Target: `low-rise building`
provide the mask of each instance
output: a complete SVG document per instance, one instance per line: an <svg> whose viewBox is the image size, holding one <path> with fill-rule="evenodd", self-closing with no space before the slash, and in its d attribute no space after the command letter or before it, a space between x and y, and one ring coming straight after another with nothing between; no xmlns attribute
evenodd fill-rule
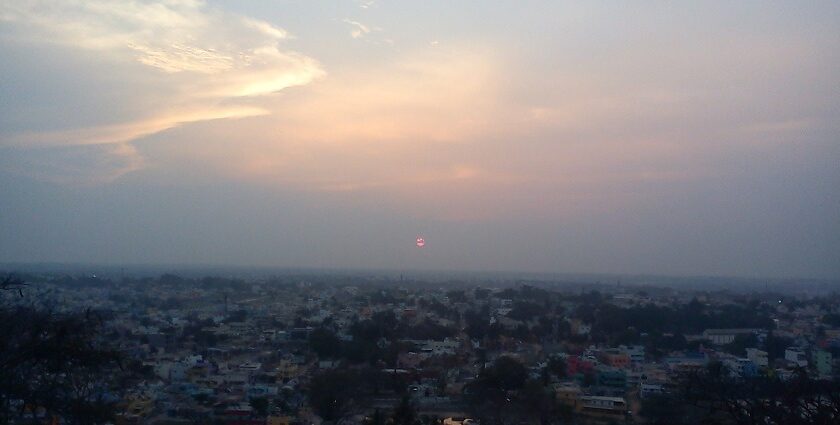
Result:
<svg viewBox="0 0 840 425"><path fill-rule="evenodd" d="M609 349L601 352L599 358L600 361L607 365L611 367L618 368L626 368L630 366L631 361L630 356L623 352L617 349Z"/></svg>
<svg viewBox="0 0 840 425"><path fill-rule="evenodd" d="M805 354L801 349L792 347L785 350L785 359L792 364L797 367L807 367L808 363L807 358Z"/></svg>
<svg viewBox="0 0 840 425"><path fill-rule="evenodd" d="M758 330L754 329L740 328L735 329L708 329L704 330L703 335L704 338L717 345L724 345L733 342L738 335L747 335L757 333Z"/></svg>
<svg viewBox="0 0 840 425"><path fill-rule="evenodd" d="M645 349L643 345L632 345L628 346L624 345L619 345L618 350L625 354L630 358L631 362L635 364L639 364L644 363L645 359Z"/></svg>
<svg viewBox="0 0 840 425"><path fill-rule="evenodd" d="M587 410L599 411L613 413L625 413L627 410L627 404L624 398L618 397L585 396L583 395L580 399L582 407Z"/></svg>
<svg viewBox="0 0 840 425"><path fill-rule="evenodd" d="M769 363L768 358L768 354L766 351L760 350L756 348L747 348L746 351L748 359L753 362L756 366L761 367L768 367Z"/></svg>
<svg viewBox="0 0 840 425"><path fill-rule="evenodd" d="M555 384L554 389L557 401L568 406L576 407L580 398L583 394L582 390L576 383L570 382L562 382L564 383Z"/></svg>
<svg viewBox="0 0 840 425"><path fill-rule="evenodd" d="M814 350L812 354L812 360L817 371L820 377L830 377L832 374L832 356L831 352L824 350Z"/></svg>

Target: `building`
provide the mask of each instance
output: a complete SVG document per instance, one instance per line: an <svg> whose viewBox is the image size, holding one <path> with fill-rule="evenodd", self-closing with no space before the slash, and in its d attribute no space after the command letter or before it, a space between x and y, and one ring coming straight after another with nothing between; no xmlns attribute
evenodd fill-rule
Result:
<svg viewBox="0 0 840 425"><path fill-rule="evenodd" d="M627 387L627 376L624 370L599 366L596 369L596 384L599 386L612 388L623 389Z"/></svg>
<svg viewBox="0 0 840 425"><path fill-rule="evenodd" d="M567 373L569 375L575 375L579 373L585 374L591 372L594 367L594 363L591 361L582 359L576 356L571 356L566 359Z"/></svg>
<svg viewBox="0 0 840 425"><path fill-rule="evenodd" d="M629 346L621 345L617 348L623 353L630 357L631 362L635 364L639 364L644 363L645 359L645 349L643 345L631 345Z"/></svg>
<svg viewBox="0 0 840 425"><path fill-rule="evenodd" d="M814 350L812 354L812 360L817 371L820 377L830 377L832 374L832 356L831 352L824 350Z"/></svg>
<svg viewBox="0 0 840 425"><path fill-rule="evenodd" d="M753 377L757 375L757 365L747 358L728 358L723 360L723 364L728 368L732 376L744 378Z"/></svg>
<svg viewBox="0 0 840 425"><path fill-rule="evenodd" d="M590 410L614 413L619 413L624 414L627 410L627 404L624 398L618 397L585 396L584 396L583 395L580 399L582 407L586 410Z"/></svg>
<svg viewBox="0 0 840 425"><path fill-rule="evenodd" d="M463 417L452 417L448 418L443 419L443 425L467 425L475 423L472 419Z"/></svg>
<svg viewBox="0 0 840 425"><path fill-rule="evenodd" d="M807 367L808 363L807 358L805 354L801 349L792 347L785 350L785 359L792 364L797 367Z"/></svg>
<svg viewBox="0 0 840 425"><path fill-rule="evenodd" d="M642 383L640 386L640 394L641 398L646 398L652 395L656 395L665 393L664 385L657 383Z"/></svg>
<svg viewBox="0 0 840 425"><path fill-rule="evenodd" d="M583 394L581 389L576 383L565 382L554 385L554 387L556 400L561 403L567 406L576 407L580 398Z"/></svg>
<svg viewBox="0 0 840 425"><path fill-rule="evenodd" d="M746 348L747 358L751 361L758 367L768 367L769 363L768 356L768 352L754 348Z"/></svg>
<svg viewBox="0 0 840 425"><path fill-rule="evenodd" d="M733 342L738 335L747 335L754 334L759 331L755 329L739 328L737 329L706 329L703 333L703 337L708 340L717 345L725 345Z"/></svg>
<svg viewBox="0 0 840 425"><path fill-rule="evenodd" d="M626 368L630 366L631 360L630 356L623 352L617 349L610 349L601 352L599 357L601 362L611 367L618 368Z"/></svg>
<svg viewBox="0 0 840 425"><path fill-rule="evenodd" d="M282 359L278 364L275 370L277 378L283 381L298 377L302 374L303 370L295 363L287 359Z"/></svg>

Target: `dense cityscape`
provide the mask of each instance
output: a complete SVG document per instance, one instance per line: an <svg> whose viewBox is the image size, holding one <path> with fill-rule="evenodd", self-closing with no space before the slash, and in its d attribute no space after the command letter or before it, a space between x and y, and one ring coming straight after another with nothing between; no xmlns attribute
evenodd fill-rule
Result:
<svg viewBox="0 0 840 425"><path fill-rule="evenodd" d="M0 0L0 425L840 425L840 0L704 1L198 0Z"/></svg>
<svg viewBox="0 0 840 425"><path fill-rule="evenodd" d="M840 296L832 284L815 285L749 282L716 289L697 289L687 284L646 284L644 277L627 282L436 278L425 280L397 275L313 273L254 278L184 277L170 273L152 277L72 275L52 273L6 274L2 293L3 371L0 375L0 398L4 423L238 424L546 424L837 423L840 398Z"/></svg>

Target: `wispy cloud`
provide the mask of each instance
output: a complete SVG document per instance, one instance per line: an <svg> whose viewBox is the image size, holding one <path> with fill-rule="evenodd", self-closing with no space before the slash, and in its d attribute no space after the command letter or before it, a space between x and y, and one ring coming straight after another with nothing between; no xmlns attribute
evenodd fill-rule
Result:
<svg viewBox="0 0 840 425"><path fill-rule="evenodd" d="M179 0L118 2L103 0L56 2L32 0L22 0L0 4L0 20L8 26L7 37L3 42L12 43L24 42L57 45L70 51L81 49L100 52L101 62L89 64L93 73L107 72L115 63L136 65L124 78L124 85L131 86L155 73L157 89L169 93L165 103L155 109L161 112L139 117L127 122L119 122L88 128L72 128L44 133L35 129L0 140L0 145L26 147L120 144L121 148L108 150L111 155L138 156L137 151L127 145L138 139L184 124L215 119L240 118L266 114L269 110L253 104L253 100L237 105L237 99L261 97L295 86L304 85L325 74L317 61L305 55L283 48L280 43L289 37L286 31L265 21L231 14L196 0ZM139 169L140 160L131 160L129 170Z"/></svg>
<svg viewBox="0 0 840 425"><path fill-rule="evenodd" d="M370 33L371 29L367 26L357 21L352 20L348 19L344 19L343 21L351 26L351 31L350 33L352 38L356 39L361 38Z"/></svg>

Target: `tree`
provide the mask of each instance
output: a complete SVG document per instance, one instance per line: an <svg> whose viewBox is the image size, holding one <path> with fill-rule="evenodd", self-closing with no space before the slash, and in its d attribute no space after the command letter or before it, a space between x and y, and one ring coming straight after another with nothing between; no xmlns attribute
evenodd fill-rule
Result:
<svg viewBox="0 0 840 425"><path fill-rule="evenodd" d="M480 311L472 310L467 310L464 315L464 320L466 324L466 331L470 338L475 339L482 339L487 333L490 325L489 322L489 311L485 310Z"/></svg>
<svg viewBox="0 0 840 425"><path fill-rule="evenodd" d="M683 404L680 400L668 395L653 395L642 400L641 409L639 413L653 425L676 425L685 423L682 419L685 415L685 408Z"/></svg>
<svg viewBox="0 0 840 425"><path fill-rule="evenodd" d="M510 318L521 321L529 321L536 317L546 313L547 309L541 305L533 302L521 301L517 301L508 315Z"/></svg>
<svg viewBox="0 0 840 425"><path fill-rule="evenodd" d="M567 376L567 366L566 362L563 358L557 357L551 357L548 362L547 368L550 373L558 378L563 378Z"/></svg>
<svg viewBox="0 0 840 425"><path fill-rule="evenodd" d="M524 365L513 357L503 356L497 359L489 372L489 380L499 388L506 391L516 390L522 388L527 378L527 371Z"/></svg>
<svg viewBox="0 0 840 425"><path fill-rule="evenodd" d="M27 285L24 281L12 273L0 280L0 291L4 291L15 292L21 297L23 297L23 288Z"/></svg>
<svg viewBox="0 0 840 425"><path fill-rule="evenodd" d="M405 395L395 409L395 410L390 422L391 425L414 425L418 423L416 410L411 404L408 395Z"/></svg>
<svg viewBox="0 0 840 425"><path fill-rule="evenodd" d="M385 421L379 408L376 408L373 416L365 419L364 424L367 425L385 425Z"/></svg>
<svg viewBox="0 0 840 425"><path fill-rule="evenodd" d="M524 415L537 420L542 424L547 423L554 414L556 400L553 392L548 387L544 386L538 381L531 380L526 382L520 394L521 403L519 403L523 409Z"/></svg>
<svg viewBox="0 0 840 425"><path fill-rule="evenodd" d="M311 349L321 358L334 357L339 355L341 342L337 336L330 330L323 328L317 328L310 333L309 344Z"/></svg>
<svg viewBox="0 0 840 425"><path fill-rule="evenodd" d="M331 370L318 375L314 376L310 383L308 396L310 405L315 411L319 415L325 420L333 421L339 419L344 415L351 404L361 380L359 378L358 374L351 371L343 370Z"/></svg>
<svg viewBox="0 0 840 425"><path fill-rule="evenodd" d="M121 367L122 356L105 344L102 334L103 319L94 312L74 313L56 313L25 306L11 306L6 296L13 291L16 296L24 296L25 282L13 276L8 276L0 282L0 423L8 423L21 417L27 409L34 407L45 409L47 414L69 424L97 424L112 421L116 399L114 396L120 393L127 375Z"/></svg>
<svg viewBox="0 0 840 425"><path fill-rule="evenodd" d="M249 404L254 411L260 416L265 416L268 414L269 400L265 397L254 397L249 400Z"/></svg>
<svg viewBox="0 0 840 425"><path fill-rule="evenodd" d="M821 321L824 323L829 325L833 327L840 327L840 314L827 314L822 317Z"/></svg>
<svg viewBox="0 0 840 425"><path fill-rule="evenodd" d="M450 301L451 302L458 302L463 303L467 302L467 298L464 290L451 290L446 293L446 294Z"/></svg>
<svg viewBox="0 0 840 425"><path fill-rule="evenodd" d="M505 407L509 406L512 400L508 394L512 391L518 390L523 387L527 378L527 369L517 360L508 356L502 356L497 359L492 366L484 369L475 380L468 385L465 392L468 401L476 412L489 417L492 422L501 422Z"/></svg>
<svg viewBox="0 0 840 425"><path fill-rule="evenodd" d="M704 416L702 423L714 423L743 425L758 424L811 425L834 424L840 422L840 381L816 381L809 378L806 373L800 372L786 382L776 378L760 377L745 379L733 378L720 363L711 363L707 368L698 370L684 377L679 385L681 399L688 405L700 410Z"/></svg>

